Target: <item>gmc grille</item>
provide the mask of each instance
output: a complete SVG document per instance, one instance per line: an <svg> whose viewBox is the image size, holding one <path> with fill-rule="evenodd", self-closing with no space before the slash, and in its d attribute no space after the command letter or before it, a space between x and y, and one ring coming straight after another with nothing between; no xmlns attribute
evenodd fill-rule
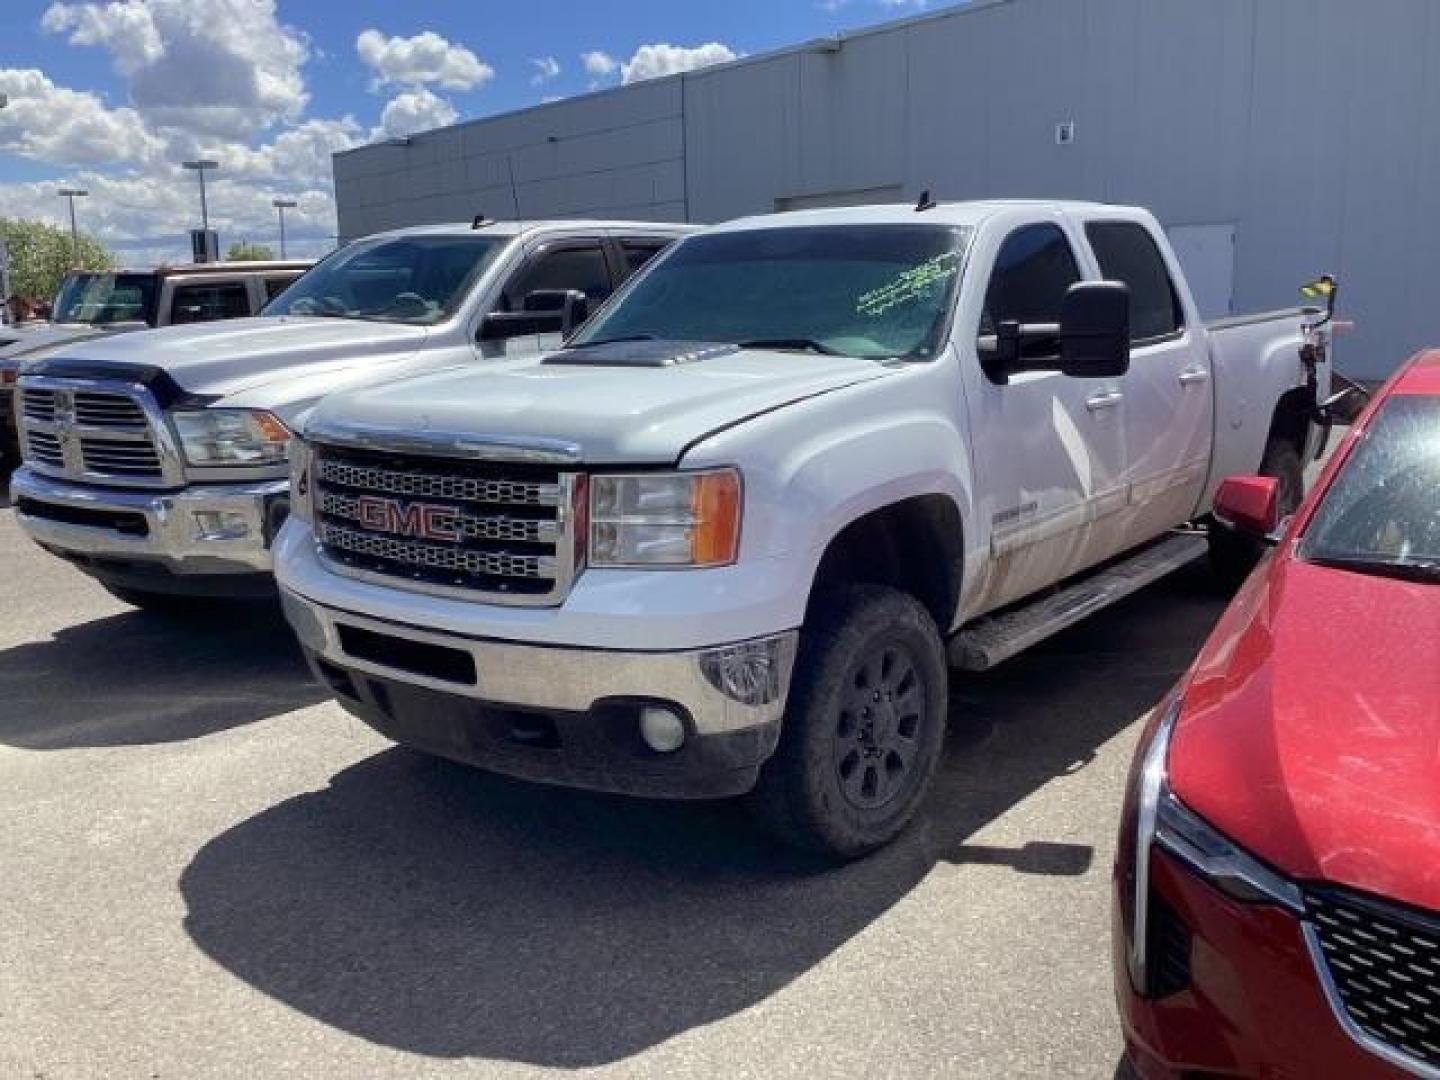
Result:
<svg viewBox="0 0 1440 1080"><path fill-rule="evenodd" d="M546 466L503 464L320 446L315 446L311 497L317 539L328 560L341 569L381 575L409 588L483 594L495 603L557 604L563 600L575 572L574 505L582 486L575 475Z"/></svg>
<svg viewBox="0 0 1440 1080"><path fill-rule="evenodd" d="M1440 1068L1440 917L1336 889L1314 890L1307 895L1307 910L1318 936L1325 966L1351 1021L1370 1037L1430 1068Z"/></svg>

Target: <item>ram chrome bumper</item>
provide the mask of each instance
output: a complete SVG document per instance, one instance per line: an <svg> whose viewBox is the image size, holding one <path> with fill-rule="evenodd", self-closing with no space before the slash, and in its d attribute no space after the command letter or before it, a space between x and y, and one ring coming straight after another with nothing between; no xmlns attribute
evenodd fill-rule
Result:
<svg viewBox="0 0 1440 1080"><path fill-rule="evenodd" d="M656 652L572 648L463 637L334 610L282 587L283 608L315 672L346 708L391 738L429 752L533 780L635 794L685 798L733 795L748 789L777 742L799 636L794 630L756 641L708 649ZM676 753L660 754L646 748L636 728L641 709L654 706L670 710L684 726L685 743ZM760 658L761 679L726 681L725 665L743 662Z"/></svg>
<svg viewBox="0 0 1440 1080"><path fill-rule="evenodd" d="M104 577L107 571L134 568L184 577L268 574L271 568L270 541L288 509L288 479L243 484L194 486L171 492L130 491L97 487L48 478L22 466L11 478L11 501L20 525L39 545Z"/></svg>

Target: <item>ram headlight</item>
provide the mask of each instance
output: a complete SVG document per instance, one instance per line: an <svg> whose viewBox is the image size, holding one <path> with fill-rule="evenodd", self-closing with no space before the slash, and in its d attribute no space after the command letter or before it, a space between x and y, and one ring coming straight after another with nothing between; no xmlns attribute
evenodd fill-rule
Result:
<svg viewBox="0 0 1440 1080"><path fill-rule="evenodd" d="M1128 867L1123 915L1128 941L1127 957L1133 986L1143 995L1148 984L1149 915L1151 895L1150 872L1152 849L1158 846L1183 863L1214 888L1241 903L1276 904L1298 914L1304 912L1303 898L1298 887L1235 844L1185 805L1169 790L1167 760L1175 726L1183 706L1183 698L1177 693L1162 704L1160 718L1138 764L1133 784L1134 837L1121 837L1133 862Z"/></svg>
<svg viewBox="0 0 1440 1080"><path fill-rule="evenodd" d="M590 479L588 563L597 567L685 566L694 567L733 564L738 554L742 499L740 474L734 468L697 472L596 475Z"/></svg>
<svg viewBox="0 0 1440 1080"><path fill-rule="evenodd" d="M186 460L191 466L206 467L240 466L245 467L279 466L286 462L292 433L271 413L260 410L214 408L197 410L178 411L172 414L172 421Z"/></svg>

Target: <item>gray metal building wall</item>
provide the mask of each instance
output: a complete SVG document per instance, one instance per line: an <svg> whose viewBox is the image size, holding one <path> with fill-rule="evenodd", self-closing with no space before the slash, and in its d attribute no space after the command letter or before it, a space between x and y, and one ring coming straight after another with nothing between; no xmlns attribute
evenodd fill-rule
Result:
<svg viewBox="0 0 1440 1080"><path fill-rule="evenodd" d="M1232 303L1239 311L1293 304L1296 284L1324 270L1342 275L1345 309L1359 324L1341 345L1340 366L1363 378L1384 375L1413 350L1440 337L1440 3L1435 0L977 0L972 4L845 37L837 49L816 44L420 135L408 147L376 146L335 156L341 236L349 238L382 228L473 216L612 216L710 221L795 206L915 196L927 187L939 198L1040 195L1149 205L1168 227L1209 226L1234 242ZM1074 142L1057 144L1056 125L1074 122Z"/></svg>

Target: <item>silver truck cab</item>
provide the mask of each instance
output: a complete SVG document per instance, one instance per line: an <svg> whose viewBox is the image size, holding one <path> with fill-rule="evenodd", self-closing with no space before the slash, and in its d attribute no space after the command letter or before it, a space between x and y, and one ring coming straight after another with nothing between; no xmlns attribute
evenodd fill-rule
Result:
<svg viewBox="0 0 1440 1080"><path fill-rule="evenodd" d="M479 222L391 231L354 242L322 261L254 317L85 340L24 365L16 409L24 463L11 480L12 498L20 526L47 550L70 561L130 603L166 606L177 596L246 596L272 589L270 543L289 511L288 442L321 397L330 392L447 367L525 361L559 344L565 324L580 322L628 277L690 227L670 224L591 221Z"/></svg>

